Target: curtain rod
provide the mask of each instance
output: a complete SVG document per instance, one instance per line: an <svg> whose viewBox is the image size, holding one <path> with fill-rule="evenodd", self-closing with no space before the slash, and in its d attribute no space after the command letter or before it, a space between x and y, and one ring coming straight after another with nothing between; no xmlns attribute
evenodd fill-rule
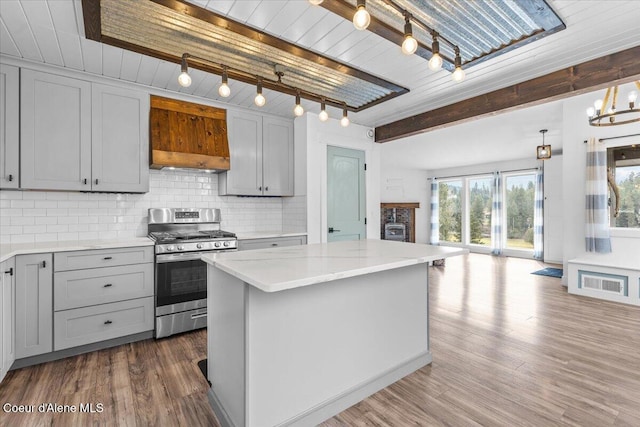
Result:
<svg viewBox="0 0 640 427"><path fill-rule="evenodd" d="M631 137L636 136L640 136L640 133L636 134L634 134L619 136L604 138L600 138L598 141L602 142L603 141L615 139ZM587 143L588 141L589 140L584 140L584 143Z"/></svg>
<svg viewBox="0 0 640 427"><path fill-rule="evenodd" d="M495 173L496 172L486 172L484 173L466 174L440 177L436 176L430 178L440 179L459 178L473 176L487 175ZM533 168L527 168L511 170L507 170L497 171L502 173L526 171L534 171L539 167L535 167Z"/></svg>

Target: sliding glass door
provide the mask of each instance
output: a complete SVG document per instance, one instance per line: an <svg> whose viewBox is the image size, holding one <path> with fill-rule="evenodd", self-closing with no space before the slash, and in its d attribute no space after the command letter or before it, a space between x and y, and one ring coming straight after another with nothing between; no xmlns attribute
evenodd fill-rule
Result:
<svg viewBox="0 0 640 427"><path fill-rule="evenodd" d="M506 233L506 241L504 246L506 249L531 251L534 247L533 242L534 237L533 232L534 207L535 191L535 173L526 173L522 174L504 174L504 183L503 187L504 191L504 209Z"/></svg>
<svg viewBox="0 0 640 427"><path fill-rule="evenodd" d="M439 236L440 242L445 242L462 243L462 232L463 186L463 180L448 180L439 183Z"/></svg>
<svg viewBox="0 0 640 427"><path fill-rule="evenodd" d="M473 245L478 245L490 247L491 243L491 228L492 184L492 177L483 177L481 178L470 178L468 181L468 192L469 208L468 210L469 236L468 242Z"/></svg>

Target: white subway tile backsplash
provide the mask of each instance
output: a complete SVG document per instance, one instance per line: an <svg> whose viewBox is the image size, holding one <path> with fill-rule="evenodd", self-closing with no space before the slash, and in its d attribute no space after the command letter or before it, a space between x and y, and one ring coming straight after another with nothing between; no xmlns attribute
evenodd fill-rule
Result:
<svg viewBox="0 0 640 427"><path fill-rule="evenodd" d="M19 191L0 191L0 243L88 239L128 238L146 236L148 209L152 207L196 207L221 209L223 229L236 232L277 231L306 231L306 197L273 198L217 196L217 176L205 173L178 171L162 171L150 170L150 191L145 194L131 194Z"/></svg>

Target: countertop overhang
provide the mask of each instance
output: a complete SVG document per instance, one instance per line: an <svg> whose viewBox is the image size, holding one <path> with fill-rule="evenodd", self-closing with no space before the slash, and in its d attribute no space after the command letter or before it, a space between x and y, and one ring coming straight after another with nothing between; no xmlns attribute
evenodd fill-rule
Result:
<svg viewBox="0 0 640 427"><path fill-rule="evenodd" d="M434 260L468 253L468 249L389 241L373 240L346 241L237 252L203 255L203 261L265 292L276 292L340 279L429 262Z"/></svg>

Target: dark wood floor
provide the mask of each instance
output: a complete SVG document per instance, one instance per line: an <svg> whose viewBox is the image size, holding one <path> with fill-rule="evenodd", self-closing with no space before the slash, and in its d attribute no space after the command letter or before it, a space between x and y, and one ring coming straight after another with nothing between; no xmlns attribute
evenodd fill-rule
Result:
<svg viewBox="0 0 640 427"><path fill-rule="evenodd" d="M558 279L528 274L542 266L534 261L472 254L447 260L446 267L431 268L431 341L434 360L432 364L399 381L324 423L323 426L405 426L409 425L494 426L548 426L563 425L586 426L640 426L640 308L568 295ZM206 356L206 335L203 330L157 341L150 340L10 372L0 387L0 402L26 405L50 402L61 404L102 403L105 411L95 414L7 414L0 410L0 426L54 425L59 426L116 425L133 426L218 426L207 402L206 391L208 386L195 363Z"/></svg>

